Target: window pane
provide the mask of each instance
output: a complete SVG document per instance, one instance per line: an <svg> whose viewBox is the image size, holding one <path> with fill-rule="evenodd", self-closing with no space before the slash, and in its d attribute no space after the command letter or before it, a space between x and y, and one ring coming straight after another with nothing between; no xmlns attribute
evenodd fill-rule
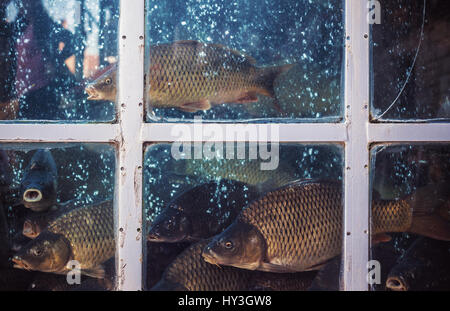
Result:
<svg viewBox="0 0 450 311"><path fill-rule="evenodd" d="M342 192L343 148L339 145L317 144L272 144L270 157L260 157L262 148L250 143L224 146L224 153L220 152L222 143L215 143L213 154L220 156L204 156L212 147L206 144L186 145L181 154L177 154L180 145L174 144L154 144L147 147L144 157L144 204L147 223L147 256L146 260L147 288L154 290L279 290L338 289L341 244ZM238 260L234 256L213 257L220 252L221 247L232 248L240 253L245 247L250 254L273 259L255 271L248 270L259 260L245 256ZM231 239L231 244L216 244L222 239ZM231 149L236 151L235 156L225 156ZM332 263L324 266L324 273L316 271L325 263ZM254 237L258 242L250 243L246 237ZM277 164L264 171L264 164ZM194 158L202 149L204 157ZM214 245L212 253L206 250L210 245ZM230 231L239 235L233 238ZM312 267L313 271L303 271ZM245 150L246 154L238 153Z"/></svg>
<svg viewBox="0 0 450 311"><path fill-rule="evenodd" d="M381 24L372 25L373 44L374 98L372 110L372 117L378 121L397 120L408 121L432 119L443 119L448 120L450 116L450 106L449 61L450 45L448 38L449 21L448 17L450 12L448 4L444 1L432 0L427 1L419 0L412 1L407 0L381 1Z"/></svg>
<svg viewBox="0 0 450 311"><path fill-rule="evenodd" d="M41 0L18 0L16 1L1 1L0 9L0 120L45 120L78 121L82 122L93 121L112 121L115 117L114 98L98 101L94 92L86 93L85 88L88 83L96 78L116 61L117 56L118 0L89 0L85 1Z"/></svg>
<svg viewBox="0 0 450 311"><path fill-rule="evenodd" d="M378 145L372 148L371 155L373 168L371 172L372 190L372 246L371 251L372 259L379 261L380 272L378 282L374 276L373 290L450 290L450 284L450 217L448 184L450 180L450 144L424 144Z"/></svg>
<svg viewBox="0 0 450 311"><path fill-rule="evenodd" d="M146 97L148 121L163 120L167 121L190 120L197 115L212 121L249 120L262 122L269 120L296 122L338 122L342 119L341 72L343 56L343 1L226 1L222 0L177 2L147 0L146 51Z"/></svg>
<svg viewBox="0 0 450 311"><path fill-rule="evenodd" d="M4 144L0 145L0 290L113 290L115 274L114 256L115 252L113 206L115 155L114 147L106 144ZM77 273L77 268L81 268L81 275Z"/></svg>

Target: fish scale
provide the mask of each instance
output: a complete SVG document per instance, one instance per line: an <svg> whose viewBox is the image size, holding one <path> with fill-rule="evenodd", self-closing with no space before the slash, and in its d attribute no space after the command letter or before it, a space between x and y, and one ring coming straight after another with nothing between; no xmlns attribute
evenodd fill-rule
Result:
<svg viewBox="0 0 450 311"><path fill-rule="evenodd" d="M247 271L229 267L219 267L208 263L203 260L201 255L203 249L209 241L205 240L192 245L176 258L168 267L164 273L163 278L159 286L161 286L163 282L167 282L181 286L190 291L219 290L246 290L250 286L251 278L251 274Z"/></svg>
<svg viewBox="0 0 450 311"><path fill-rule="evenodd" d="M300 189L289 187L268 193L265 197L252 203L248 208L244 209L238 219L258 228L265 239L267 244L267 258L270 262L289 267L299 271L306 270L318 262L322 262L339 254L341 245L341 225L342 211L340 207L341 203L341 195L339 187L325 184L312 183L306 185Z"/></svg>
<svg viewBox="0 0 450 311"><path fill-rule="evenodd" d="M261 198L253 202L244 208L234 223L223 232L213 238L212 242L205 247L203 256L207 262L272 272L288 272L318 269L341 252L343 236L342 227L343 216L342 183L319 180L299 180L281 188L267 193ZM441 215L446 205L442 204L448 200L448 185L429 185L399 200L373 200L372 205L372 236L375 242L381 242L389 239L385 232L409 232L447 241L450 241L450 224Z"/></svg>
<svg viewBox="0 0 450 311"><path fill-rule="evenodd" d="M411 227L413 210L406 200L399 200L397 201L392 201L388 208L383 208L382 204L383 205L387 205L382 201L374 202L374 207L372 210L373 215L372 222L372 227L375 234L383 232L403 231L407 231Z"/></svg>
<svg viewBox="0 0 450 311"><path fill-rule="evenodd" d="M288 65L268 67L257 67L254 59L239 52L218 44L207 44L192 40L185 40L171 43L153 45L149 46L149 60L145 75L145 84L148 101L151 107L162 108L177 108L187 112L192 112L211 109L211 104L234 103L253 103L258 101L257 94L274 98L274 82L280 74L290 69L294 65ZM106 72L86 87L89 100L107 100L114 101L117 93L116 78L117 67Z"/></svg>
<svg viewBox="0 0 450 311"><path fill-rule="evenodd" d="M239 94L251 91L262 93L268 93L260 90L264 87L257 82L258 70L247 57L238 52L217 44L205 44L195 41L179 41L171 44L162 44L150 47L149 82L151 106L158 107L175 106L182 103L197 102L205 99L217 103L237 100Z"/></svg>
<svg viewBox="0 0 450 311"><path fill-rule="evenodd" d="M112 202L108 201L95 205L77 208L59 217L48 226L47 230L54 233L63 235L70 243L72 251L72 259L80 262L83 269L88 269L96 267L110 258L114 256L115 249L114 234L114 223Z"/></svg>

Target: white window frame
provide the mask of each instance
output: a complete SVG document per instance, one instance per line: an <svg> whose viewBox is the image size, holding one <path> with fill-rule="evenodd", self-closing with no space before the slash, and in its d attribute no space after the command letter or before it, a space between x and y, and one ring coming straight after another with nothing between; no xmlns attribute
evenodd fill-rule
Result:
<svg viewBox="0 0 450 311"><path fill-rule="evenodd" d="M144 89L143 85L144 69L145 0L120 0L119 50L119 94L117 103L118 121L114 124L0 124L0 143L15 142L84 142L115 143L118 157L116 175L115 199L117 223L116 240L117 246L116 257L117 277L116 290L142 290L143 280L142 191L142 171L144 142L169 142L178 139L170 134L174 124L164 123L144 123L143 99ZM368 1L346 0L345 5L345 121L341 123L323 123L277 124L280 131L280 143L286 142L309 143L319 142L342 143L345 147L345 166L344 181L345 197L343 243L343 280L341 288L345 290L368 290L367 273L367 265L369 258L369 148L372 143L381 142L450 142L450 124L446 123L394 123L369 123L370 89L370 28L367 20L368 10ZM212 127L218 124L209 123L201 126ZM192 123L183 125L192 127Z"/></svg>

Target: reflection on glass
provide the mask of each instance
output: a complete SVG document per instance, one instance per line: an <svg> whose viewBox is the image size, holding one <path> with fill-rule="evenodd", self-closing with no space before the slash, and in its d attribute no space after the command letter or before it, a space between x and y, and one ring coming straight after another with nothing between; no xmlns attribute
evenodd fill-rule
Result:
<svg viewBox="0 0 450 311"><path fill-rule="evenodd" d="M381 269L373 274L373 289L401 291L414 290L450 290L450 284L450 241L450 212L448 184L450 180L450 144L429 144L423 145L413 144L411 145L380 145L373 148L371 154L373 167L371 172L372 192L372 214L371 218L372 242L371 255L373 259L378 261Z"/></svg>
<svg viewBox="0 0 450 311"><path fill-rule="evenodd" d="M147 289L156 290L269 290L338 289L339 255L341 250L342 196L342 147L337 145L310 145L292 144L270 145L270 149L277 151L267 158L260 157L261 147L250 143L226 145L222 154L217 148L213 156L198 157L198 151L203 149L203 156L208 145L200 144L183 149L183 156L179 158L176 143L151 145L146 149L144 161L144 213L147 218ZM277 163L267 170L261 169L262 164ZM226 156L231 149L237 152L232 156ZM320 271L316 277L317 271L325 266L327 270ZM241 154L239 148L248 152Z"/></svg>
<svg viewBox="0 0 450 311"><path fill-rule="evenodd" d="M115 273L114 260L115 250L113 204L115 153L113 146L97 144L59 144L55 145L33 144L2 144L0 149L0 290L113 290Z"/></svg>
<svg viewBox="0 0 450 311"><path fill-rule="evenodd" d="M146 55L146 103L148 120L189 120L198 115L207 120L261 120L279 118L292 121L301 117L305 121L322 122L339 121L341 116L341 96L340 92L343 37L343 10L342 1L322 1L318 2L304 1L224 1L220 0L179 2L147 0Z"/></svg>
<svg viewBox="0 0 450 311"><path fill-rule="evenodd" d="M413 1L401 0L393 1L380 1L381 15L380 24L372 25L373 44L374 96L373 100L372 115L373 120L392 120L411 121L419 119L449 119L450 115L449 60L450 45L448 40L449 14L449 8L446 2L435 0L419 0Z"/></svg>
<svg viewBox="0 0 450 311"><path fill-rule="evenodd" d="M89 99L85 90L85 84L99 75L98 69L116 61L116 41L118 13L118 1L85 0L81 1L19 0L15 1L1 1L0 6L0 66L1 70L0 89L0 120L62 120L79 121L96 120L109 121L114 118L114 104L108 101L96 102Z"/></svg>

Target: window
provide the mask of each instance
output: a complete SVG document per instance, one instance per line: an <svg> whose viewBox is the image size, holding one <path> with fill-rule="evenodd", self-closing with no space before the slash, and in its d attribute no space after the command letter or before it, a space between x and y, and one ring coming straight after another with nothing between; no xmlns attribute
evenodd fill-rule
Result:
<svg viewBox="0 0 450 311"><path fill-rule="evenodd" d="M13 6L0 7L2 16L2 40L17 52L2 59L3 77L0 117L0 146L6 159L12 149L19 159L32 154L22 151L50 148L56 162L72 157L77 164L91 153L98 160L80 165L82 172L89 172L87 185L90 195L108 197L114 204L115 268L115 290L139 290L155 284L162 270L157 256L163 252L167 258L173 259L186 247L176 243L170 246L147 242L147 221L153 220L161 207L178 195L219 175L224 165L233 167L228 176L235 182L249 182L245 167L254 163L248 160L200 160L185 158L175 161L171 156L172 148L184 142L204 147L226 143L247 142L243 145L248 153L252 143L279 146L279 170L285 170L288 183L300 178L325 177L340 180L343 186L342 243L341 261L334 263L338 288L344 290L369 290L368 263L372 258L384 264L371 241L373 218L370 202L388 177L379 178L381 166L389 177L400 171L403 177L393 182L394 196L400 196L419 187L409 174L420 169L420 161L440 162L439 157L445 157L450 131L446 113L448 82L445 71L446 57L433 54L449 50L444 41L434 37L436 27L448 23L437 14L444 11L438 1L319 1L266 2L256 1L190 1L182 5L167 1L91 1L43 1L45 11L57 28L75 38L73 48L75 59L61 56L68 46L57 39L57 63L70 78L58 78L59 86L45 86L47 94L34 96L34 102L57 103L43 111L25 101L28 92L17 94L16 81L30 82L24 89L35 88L41 77L17 77L15 56L23 52L25 43L8 41L11 23L20 9ZM270 88L266 85L228 92L226 99L220 89L223 78L230 86L229 73L254 73L250 83L265 83L272 77ZM206 57L221 55L221 59L208 60L206 65L219 64L219 68L238 66L240 70L219 72L214 68L191 69L192 63L202 63L202 54ZM275 174L254 184L262 188L277 189ZM174 78L164 72L164 63L174 72L195 71L198 75L181 75ZM187 80L196 85L201 96L191 93L193 88L175 89ZM195 61L183 63L181 55L194 48ZM78 170L65 162L60 167L70 176ZM408 243L413 241L399 233L392 240ZM100 78L88 87L82 75ZM73 19L62 23L55 22L68 12ZM166 57L160 63L148 61L152 55ZM438 44L439 49L423 49L426 42ZM87 57L91 48L97 51L98 59ZM447 180L436 172L430 179ZM26 39L27 27L22 27L21 38ZM155 77L161 89L152 88ZM393 46L395 39L407 37ZM234 103L216 105L216 101ZM430 164L427 169L440 171ZM166 51L167 44L177 42ZM93 180L103 176L102 182ZM91 61L99 65L91 67Z"/></svg>

